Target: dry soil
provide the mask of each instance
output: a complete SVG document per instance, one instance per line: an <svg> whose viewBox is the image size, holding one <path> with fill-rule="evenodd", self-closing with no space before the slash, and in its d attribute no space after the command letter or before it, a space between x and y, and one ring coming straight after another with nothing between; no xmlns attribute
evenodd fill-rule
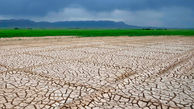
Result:
<svg viewBox="0 0 194 109"><path fill-rule="evenodd" d="M165 36L155 37L148 36L146 37L102 37L86 38L64 37L52 37L30 38L14 38L0 39L0 108L9 108L20 109L24 108L28 109L53 108L74 108L99 109L103 108L108 109L119 109L123 108L130 109L137 109L142 108L149 109L163 109L176 108L194 109L194 37L185 37L173 36L169 37Z"/></svg>

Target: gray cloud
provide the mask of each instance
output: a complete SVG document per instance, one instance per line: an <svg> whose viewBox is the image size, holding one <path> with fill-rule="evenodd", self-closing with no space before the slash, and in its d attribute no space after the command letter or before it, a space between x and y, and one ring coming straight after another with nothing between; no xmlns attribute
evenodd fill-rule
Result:
<svg viewBox="0 0 194 109"><path fill-rule="evenodd" d="M0 0L0 19L21 18L26 19L30 19L40 21L44 20L47 21L71 20L108 20L123 21L128 24L137 25L145 26L143 25L156 26L179 27L194 27L194 20L191 18L194 18L194 14L192 10L194 10L194 0L45 0Z"/></svg>

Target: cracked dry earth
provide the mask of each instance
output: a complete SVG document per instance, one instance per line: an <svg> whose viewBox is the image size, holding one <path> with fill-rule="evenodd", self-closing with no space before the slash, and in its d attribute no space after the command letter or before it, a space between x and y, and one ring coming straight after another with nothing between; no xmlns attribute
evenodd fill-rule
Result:
<svg viewBox="0 0 194 109"><path fill-rule="evenodd" d="M194 109L194 37L182 37L174 36L172 37L106 37L86 38L64 37L21 38L0 39L0 107L3 109L36 109L61 108L66 109L70 108L91 109L137 109L141 108L148 109Z"/></svg>

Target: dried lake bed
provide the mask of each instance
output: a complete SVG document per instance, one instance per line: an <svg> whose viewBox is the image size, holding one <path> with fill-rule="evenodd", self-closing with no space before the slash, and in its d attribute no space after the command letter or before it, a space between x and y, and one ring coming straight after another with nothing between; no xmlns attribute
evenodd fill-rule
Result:
<svg viewBox="0 0 194 109"><path fill-rule="evenodd" d="M18 38L8 38L0 39L0 108L6 109L9 108L20 109L24 108L28 109L53 108L66 108L109 109L115 108L116 109L124 108L129 109L137 109L141 108L150 109L175 109L179 108L192 109L194 108L194 37L165 36L127 37L91 37L81 38L62 36L54 36L56 37Z"/></svg>

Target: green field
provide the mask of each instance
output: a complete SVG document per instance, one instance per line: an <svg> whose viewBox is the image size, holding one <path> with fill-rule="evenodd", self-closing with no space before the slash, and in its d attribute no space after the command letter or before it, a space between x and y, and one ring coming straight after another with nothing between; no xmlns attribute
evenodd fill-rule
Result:
<svg viewBox="0 0 194 109"><path fill-rule="evenodd" d="M194 36L194 30L180 30L176 29L164 30L152 30L134 29L16 29L18 30L12 29L0 29L0 38L4 38L19 37L32 37L49 36L72 36L87 37L104 36L155 36L168 35L172 35L189 36Z"/></svg>

